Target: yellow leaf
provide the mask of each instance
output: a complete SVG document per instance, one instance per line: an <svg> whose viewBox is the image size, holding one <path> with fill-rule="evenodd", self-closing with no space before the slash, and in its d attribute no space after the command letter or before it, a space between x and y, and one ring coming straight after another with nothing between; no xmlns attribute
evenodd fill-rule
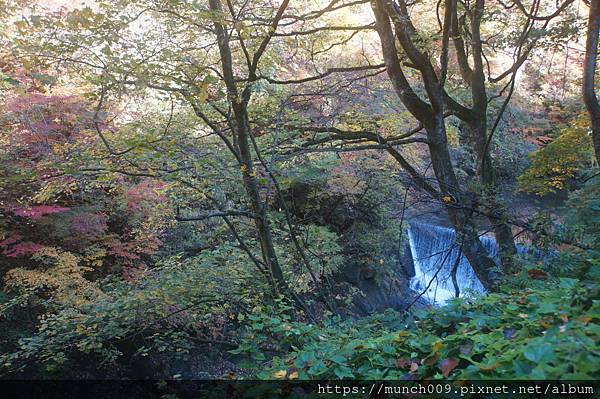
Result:
<svg viewBox="0 0 600 399"><path fill-rule="evenodd" d="M446 203L451 203L453 202L453 198L450 196L446 196L442 197L443 202Z"/></svg>
<svg viewBox="0 0 600 399"><path fill-rule="evenodd" d="M437 341L433 346L434 352L438 352L442 347L443 345L441 341Z"/></svg>
<svg viewBox="0 0 600 399"><path fill-rule="evenodd" d="M200 85L200 89L199 102L201 103L205 103L208 99L208 84L206 80L206 78Z"/></svg>
<svg viewBox="0 0 600 399"><path fill-rule="evenodd" d="M539 323L542 327L547 328L551 327L552 324L547 322L548 321L543 320L540 320Z"/></svg>
<svg viewBox="0 0 600 399"><path fill-rule="evenodd" d="M499 365L497 362L495 363L486 365L484 364L480 364L478 365L481 370L488 371L496 369Z"/></svg>
<svg viewBox="0 0 600 399"><path fill-rule="evenodd" d="M299 375L297 371L293 371L295 372L290 373L289 378L291 380L298 379Z"/></svg>

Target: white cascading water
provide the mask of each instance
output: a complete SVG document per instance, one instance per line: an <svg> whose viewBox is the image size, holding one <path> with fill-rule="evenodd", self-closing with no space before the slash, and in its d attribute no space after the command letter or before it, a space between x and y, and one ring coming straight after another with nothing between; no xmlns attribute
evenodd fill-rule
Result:
<svg viewBox="0 0 600 399"><path fill-rule="evenodd" d="M454 229L433 225L412 222L408 231L409 242L414 265L415 276L410 280L410 288L419 293L425 292L422 297L434 305L443 305L448 300L456 296L456 292L452 277L452 272L457 262L456 279L460 296L467 296L473 293L484 293L485 290L468 261L460 252L455 240L455 233ZM497 250L494 238L482 236L480 239L492 258L497 258Z"/></svg>

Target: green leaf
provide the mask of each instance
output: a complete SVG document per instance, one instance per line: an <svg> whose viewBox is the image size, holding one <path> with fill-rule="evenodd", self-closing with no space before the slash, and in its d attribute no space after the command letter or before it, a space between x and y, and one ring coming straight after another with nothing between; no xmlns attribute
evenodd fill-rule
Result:
<svg viewBox="0 0 600 399"><path fill-rule="evenodd" d="M569 278L560 278L559 286L562 288L566 288L567 289L575 287L577 285L578 281L577 279Z"/></svg>
<svg viewBox="0 0 600 399"><path fill-rule="evenodd" d="M546 343L539 343L536 345L529 344L526 348L523 353L525 358L535 363L546 362L555 359L554 349Z"/></svg>
<svg viewBox="0 0 600 399"><path fill-rule="evenodd" d="M309 368L308 373L314 375L319 375L325 373L327 370L327 368L323 362L324 361L319 360Z"/></svg>

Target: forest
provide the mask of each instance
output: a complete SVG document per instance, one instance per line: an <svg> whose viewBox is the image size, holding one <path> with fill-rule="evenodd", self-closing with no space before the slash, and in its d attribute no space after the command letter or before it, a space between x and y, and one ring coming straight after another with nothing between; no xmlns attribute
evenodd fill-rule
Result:
<svg viewBox="0 0 600 399"><path fill-rule="evenodd" d="M0 387L3 380L336 380L363 381L600 380L600 107L596 95L600 0L0 0Z"/></svg>

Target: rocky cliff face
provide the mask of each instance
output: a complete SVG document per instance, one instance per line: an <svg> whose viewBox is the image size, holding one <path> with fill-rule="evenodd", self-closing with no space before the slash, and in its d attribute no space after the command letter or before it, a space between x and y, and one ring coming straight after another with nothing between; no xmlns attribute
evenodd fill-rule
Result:
<svg viewBox="0 0 600 399"><path fill-rule="evenodd" d="M344 260L344 264L332 277L335 294L345 295L353 293L351 314L365 315L391 308L402 310L415 298L409 287L410 276L414 274L410 250L406 236L402 231L400 223L382 216L382 210L366 195L346 195L324 191L322 187L305 183L300 183L292 186L285 194L286 205L296 219L306 221L327 227L338 234ZM379 243L379 248L373 248L364 241L372 239L390 241ZM381 233L386 230L396 230L391 238Z"/></svg>

